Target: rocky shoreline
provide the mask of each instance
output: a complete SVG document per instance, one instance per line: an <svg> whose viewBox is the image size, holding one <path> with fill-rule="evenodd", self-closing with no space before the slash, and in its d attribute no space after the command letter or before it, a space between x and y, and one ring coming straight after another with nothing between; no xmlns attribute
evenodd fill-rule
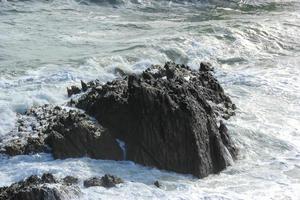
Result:
<svg viewBox="0 0 300 200"><path fill-rule="evenodd" d="M80 185L79 180L75 177L67 176L62 179L58 179L50 173L44 173L41 177L34 175L31 176L22 181L13 184L8 187L4 187L0 188L0 199L3 200L55 200L73 199L80 196L81 192L79 186ZM110 174L106 174L102 177L93 177L88 179L83 182L85 188L98 186L107 188L116 187L116 185L123 183L123 180Z"/></svg>
<svg viewBox="0 0 300 200"><path fill-rule="evenodd" d="M138 75L134 74L125 75L121 78L102 85L95 80L88 83L81 82L82 87L71 86L67 91L70 98L75 94L82 93L76 100L72 99L68 103L69 107L46 105L30 109L25 114L20 115L15 129L10 133L0 139L0 153L11 156L44 152L51 152L55 159L62 159L88 156L97 159L120 160L129 160L143 165L192 175L201 178L213 173L218 173L230 165L236 159L238 150L233 143L225 125L220 118L227 119L233 115L236 108L219 83L213 75L213 69L209 63L201 63L199 70L192 70L188 66L171 63L167 63L163 66L155 65ZM7 199L21 199L14 194L26 188L26 191L38 192L39 199L61 199L59 192L48 187L42 178L35 178L33 183L30 178L9 187L0 188L0 200L3 196ZM85 183L89 185L104 183L111 180L122 184L122 179L107 176L102 179L91 179ZM65 185L61 182L56 183L70 189L73 185ZM26 200L29 196L21 198Z"/></svg>

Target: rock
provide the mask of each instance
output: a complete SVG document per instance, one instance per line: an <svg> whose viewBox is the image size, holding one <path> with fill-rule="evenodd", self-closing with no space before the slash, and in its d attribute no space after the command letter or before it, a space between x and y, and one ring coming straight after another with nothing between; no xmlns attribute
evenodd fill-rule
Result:
<svg viewBox="0 0 300 200"><path fill-rule="evenodd" d="M42 182L45 183L56 183L55 177L51 174L49 173L44 173L41 178Z"/></svg>
<svg viewBox="0 0 300 200"><path fill-rule="evenodd" d="M8 144L5 146L3 148L0 152L0 153L10 155L8 156L13 156L23 154L24 152L24 148L20 143L19 145L16 141L16 143Z"/></svg>
<svg viewBox="0 0 300 200"><path fill-rule="evenodd" d="M73 107L76 103L72 98L68 103L68 106Z"/></svg>
<svg viewBox="0 0 300 200"><path fill-rule="evenodd" d="M48 147L44 144L43 139L41 136L41 132L46 123L42 117L36 113L31 113L30 109L26 114L22 115L18 114L18 119L15 128L10 132L0 137L0 153L6 154L12 156L23 154L29 154L43 152L48 152Z"/></svg>
<svg viewBox="0 0 300 200"><path fill-rule="evenodd" d="M78 100L77 107L86 110L88 114L93 116L118 139L123 140L126 144L126 159L148 166L153 166L163 169L175 171L181 173L189 173L199 177L204 177L212 173L217 173L226 168L236 156L235 148L231 142L227 142L226 137L223 137L218 128L216 116L222 116L224 117L233 115L233 105L230 99L224 92L223 88L213 76L209 70L192 71L188 66L171 63L166 63L164 67L158 66L153 66L145 71L140 75L130 75L126 78L109 82L98 89L93 89Z"/></svg>
<svg viewBox="0 0 300 200"><path fill-rule="evenodd" d="M24 154L29 154L43 152L47 151L48 149L45 145L42 139L40 138L28 138L27 143L24 150Z"/></svg>
<svg viewBox="0 0 300 200"><path fill-rule="evenodd" d="M59 115L55 122L49 126L46 132L48 136L45 140L46 144L50 146L54 157L61 159L75 157L81 157L88 156L92 158L101 159L120 160L123 158L121 149L116 141L110 134L107 130L91 121L87 116L76 111L71 111L67 112L69 113Z"/></svg>
<svg viewBox="0 0 300 200"><path fill-rule="evenodd" d="M63 186L61 184L58 188L58 185L50 185L56 183L54 176L51 174L43 174L42 179L35 175L33 175L22 181L15 183L8 187L4 187L0 188L0 199L11 200L62 200L70 198L74 198L80 194L79 188Z"/></svg>
<svg viewBox="0 0 300 200"><path fill-rule="evenodd" d="M162 185L161 185L159 181L155 181L154 184L157 188L161 188Z"/></svg>
<svg viewBox="0 0 300 200"><path fill-rule="evenodd" d="M220 131L221 138L223 143L224 143L231 155L233 155L234 158L236 158L238 153L238 150L234 144L228 132L228 130L226 126L222 120L220 120L219 133Z"/></svg>
<svg viewBox="0 0 300 200"><path fill-rule="evenodd" d="M101 85L101 82L100 84L99 80L92 81L88 82L87 83L81 80L81 90L79 87L75 86L71 86L67 88L67 93L69 98L70 97L73 95L78 94L82 92L86 92L89 88L95 87Z"/></svg>
<svg viewBox="0 0 300 200"><path fill-rule="evenodd" d="M211 64L212 63L202 62L200 64L200 69L199 70L203 72L213 71L214 70Z"/></svg>
<svg viewBox="0 0 300 200"><path fill-rule="evenodd" d="M91 119L85 114L79 111L62 109L61 107L45 105L40 107L33 108L27 111L25 115L20 116L20 122L15 129L10 134L4 135L0 144L0 152L11 156L23 154L28 154L42 152L52 152L54 157L62 159L64 158L88 156L93 158L102 159L120 160L123 159L123 152L116 141L108 131ZM20 131L20 124L22 124L23 129ZM33 126L36 128L33 130Z"/></svg>
<svg viewBox="0 0 300 200"><path fill-rule="evenodd" d="M84 82L81 80L81 85L83 93L84 92L88 90L88 85Z"/></svg>
<svg viewBox="0 0 300 200"><path fill-rule="evenodd" d="M41 138L34 138L28 137L26 143L23 143L17 140L14 140L13 142L6 144L0 152L1 153L6 154L10 156L13 156L23 154L29 154L42 152L46 152L47 150L47 148L45 144L39 139Z"/></svg>
<svg viewBox="0 0 300 200"><path fill-rule="evenodd" d="M78 184L79 181L78 178L71 176L67 176L63 179L63 183L66 185L70 186L71 185Z"/></svg>
<svg viewBox="0 0 300 200"><path fill-rule="evenodd" d="M124 69L117 67L114 69L114 73L122 77L124 77L129 74L131 74L129 72L124 70Z"/></svg>
<svg viewBox="0 0 300 200"><path fill-rule="evenodd" d="M98 177L94 177L84 181L84 186L86 187L101 186L107 188L115 187L118 184L123 183L123 181L122 179L112 175L105 174L104 176L100 178Z"/></svg>
<svg viewBox="0 0 300 200"><path fill-rule="evenodd" d="M105 174L101 179L102 181L102 186L106 188L109 188L114 187L118 184L120 184L124 182L122 179L112 175Z"/></svg>
<svg viewBox="0 0 300 200"><path fill-rule="evenodd" d="M102 182L101 178L97 177L93 177L93 178L88 179L84 181L84 187L88 187L86 188L91 187L98 186L102 186Z"/></svg>
<svg viewBox="0 0 300 200"><path fill-rule="evenodd" d="M225 124L221 121L219 128L217 118L222 117L226 119L233 115L236 108L212 73L212 67L208 64L202 63L199 71L191 70L188 66L171 63L167 63L163 66L155 65L138 75L128 75L124 77L102 85L97 80L82 84L82 90L87 91L77 100L72 100L76 107L84 110L90 115L96 118L97 122L79 110L67 110L60 107L47 105L30 109L25 114L20 116L16 127L11 133L0 138L0 152L11 155L26 154L50 150L55 158L64 158L88 156L92 158L118 160L127 159L144 165L177 172L193 174L198 177L204 177L212 173L217 173L226 168L237 157L237 149L234 145ZM82 91L75 86L70 89L69 95ZM110 183L110 177L106 176L101 181ZM123 141L122 150L116 141Z"/></svg>
<svg viewBox="0 0 300 200"><path fill-rule="evenodd" d="M76 86L72 86L67 88L68 97L70 97L75 94L79 94L81 91L82 90L78 87Z"/></svg>

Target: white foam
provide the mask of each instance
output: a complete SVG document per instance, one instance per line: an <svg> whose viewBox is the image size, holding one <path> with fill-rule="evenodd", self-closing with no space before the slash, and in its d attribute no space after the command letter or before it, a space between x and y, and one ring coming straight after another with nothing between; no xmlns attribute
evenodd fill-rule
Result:
<svg viewBox="0 0 300 200"><path fill-rule="evenodd" d="M126 145L124 141L117 139L116 140L118 143L123 152L123 160L126 160Z"/></svg>
<svg viewBox="0 0 300 200"><path fill-rule="evenodd" d="M191 76L190 78L190 76L186 76L183 78L187 81L190 81Z"/></svg>
<svg viewBox="0 0 300 200"><path fill-rule="evenodd" d="M104 82L117 78L116 68L129 73L139 73L152 64L161 64L169 60L187 63L194 69L198 69L200 61L210 61L216 69L215 74L238 107L237 115L228 121L229 132L240 150L239 160L231 167L220 174L197 180L190 177L139 166L129 162L99 161L86 158L79 159L55 160L46 154L9 158L0 158L0 185L7 185L33 174L51 172L60 177L67 175L78 176L81 181L86 178L111 173L124 179L126 183L110 190L97 187L83 190L85 199L126 199L299 199L300 117L299 92L300 79L299 62L299 7L296 2L284 1L280 5L275 2L255 7L242 7L226 7L226 3L218 9L203 10L203 4L191 1L183 3L179 2L142 0L137 2L125 1L126 12L121 6L117 8L110 6L84 5L72 0L68 1L55 0L50 3L42 1L29 1L1 2L0 11L6 15L1 15L0 30L1 43L0 68L0 135L5 134L14 127L17 112L22 112L32 106L47 103L63 104L67 101L66 86L80 84L81 79L87 81L97 79ZM154 180L159 180L165 186L162 190L153 186ZM252 15L257 11L259 15Z"/></svg>

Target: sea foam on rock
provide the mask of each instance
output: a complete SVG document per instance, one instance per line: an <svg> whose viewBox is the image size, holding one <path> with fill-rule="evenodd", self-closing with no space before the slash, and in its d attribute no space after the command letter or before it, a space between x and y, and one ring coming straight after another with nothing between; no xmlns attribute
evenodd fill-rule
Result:
<svg viewBox="0 0 300 200"><path fill-rule="evenodd" d="M105 174L104 176L100 178L101 177L93 177L84 181L84 186L87 187L101 186L106 188L110 188L114 187L118 184L120 184L124 182L122 179L113 175Z"/></svg>
<svg viewBox="0 0 300 200"><path fill-rule="evenodd" d="M79 199L82 193L79 186L80 182L79 182L78 178L71 176L67 176L62 179L57 179L53 174L49 173L45 173L40 177L36 175L32 175L21 181L14 183L9 186L5 187L0 187L0 200L54 200ZM106 174L101 177L95 177L87 179L83 181L83 186L87 188L88 187L100 186L108 189L114 187L119 184L124 183L122 179L113 175Z"/></svg>
<svg viewBox="0 0 300 200"><path fill-rule="evenodd" d="M22 181L13 184L8 187L0 187L0 199L3 200L56 200L73 199L76 197L80 196L81 192L78 186L74 185L66 185L55 179L53 175L48 173L44 173L41 177L34 175L31 176Z"/></svg>
<svg viewBox="0 0 300 200"><path fill-rule="evenodd" d="M0 144L0 153L4 153L11 156L22 154L28 154L42 152L52 152L54 158L58 158L62 159L66 158L81 157L87 156L98 159L104 159L119 160L123 159L123 153L117 142L110 134L107 129L104 128L85 114L77 110L68 110L58 106L45 105L39 107L33 108L27 111L23 117L22 115L19 119L23 119L10 134L2 138L2 142ZM28 123L28 119L30 119L31 123Z"/></svg>

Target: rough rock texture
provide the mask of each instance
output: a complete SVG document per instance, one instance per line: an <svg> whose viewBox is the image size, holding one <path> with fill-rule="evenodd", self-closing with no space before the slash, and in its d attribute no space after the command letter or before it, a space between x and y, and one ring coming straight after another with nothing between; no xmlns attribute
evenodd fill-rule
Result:
<svg viewBox="0 0 300 200"><path fill-rule="evenodd" d="M221 86L211 73L211 67L203 64L199 71L190 70L188 66L169 63L164 66L154 66L146 70L140 75L130 75L126 78L110 82L102 86L92 87L90 91L79 99L76 106L87 111L90 115L95 116L99 123L110 130L113 135L126 143L126 159L148 166L155 166L162 169L171 170L182 173L190 173L198 177L204 177L212 173L217 173L229 165L236 156L237 151L223 127L218 128L216 116L227 118L234 114L235 105L231 101L229 97L225 95Z"/></svg>
<svg viewBox="0 0 300 200"><path fill-rule="evenodd" d="M71 110L65 115L60 115L52 125L47 127L49 128L46 131L48 135L45 141L51 147L54 158L60 158L81 157L88 156L92 158L101 159L108 159L119 160L123 159L122 151L114 138L110 134L107 130L103 128L99 125L95 127L95 122L90 121L85 114L78 114L78 112Z"/></svg>
<svg viewBox="0 0 300 200"><path fill-rule="evenodd" d="M55 158L63 158L88 156L94 158L119 160L123 159L123 153L115 139L109 134L109 132L82 112L75 110L69 110L69 111L58 106L52 107L54 106L45 105L45 106L33 108L27 111L24 116L20 116L19 122L15 129L9 134L0 139L0 153L4 153L12 156L22 154L27 154L40 152L51 151Z"/></svg>
<svg viewBox="0 0 300 200"><path fill-rule="evenodd" d="M72 86L68 88L67 89L68 97L72 97L70 96L77 94L81 92L80 88L76 86Z"/></svg>
<svg viewBox="0 0 300 200"><path fill-rule="evenodd" d="M77 199L81 194L80 188L78 186L79 181L76 177L68 176L60 180L56 179L53 175L49 173L45 173L40 177L33 175L29 177L22 181L13 184L8 187L0 187L0 200L54 200ZM123 180L115 176L107 174L100 178L95 177L84 181L84 187L101 186L107 188L115 187L118 184L123 183Z"/></svg>
<svg viewBox="0 0 300 200"><path fill-rule="evenodd" d="M23 154L26 154L43 152L47 151L47 148L41 139L39 138L28 137L26 143L27 144L22 143L21 141L15 140L13 143L7 144L1 152L12 156Z"/></svg>
<svg viewBox="0 0 300 200"><path fill-rule="evenodd" d="M58 183L52 174L44 174L41 178L35 175L33 175L22 181L15 183L8 187L4 187L0 188L0 199L3 200L63 200L67 198L73 198L80 195L80 191L78 187L72 186L65 186Z"/></svg>
<svg viewBox="0 0 300 200"><path fill-rule="evenodd" d="M28 154L49 151L49 148L45 145L44 140L45 135L43 133L46 127L52 119L58 112L56 108L51 107L51 114L47 111L50 110L50 106L45 105L44 107L33 108L29 110L23 115L19 114L17 122L15 128L9 133L5 135L0 137L0 153L3 153L12 156L23 154Z"/></svg>
<svg viewBox="0 0 300 200"><path fill-rule="evenodd" d="M84 181L84 186L86 187L101 186L107 188L115 187L118 184L123 183L123 181L122 179L112 175L106 174L104 176L100 178L98 177L94 177Z"/></svg>
<svg viewBox="0 0 300 200"><path fill-rule="evenodd" d="M74 95L78 94L82 92L86 92L89 88L95 87L101 85L101 83L97 80L93 81L91 81L86 83L83 81L81 81L81 89L77 86L72 86L67 88L67 92L69 98L70 97Z"/></svg>
<svg viewBox="0 0 300 200"><path fill-rule="evenodd" d="M204 177L212 173L218 173L231 163L236 158L237 150L233 143L225 125L219 118L227 119L234 114L235 105L231 101L213 75L213 69L211 65L206 63L201 63L199 70L191 70L187 65L177 65L173 63L167 63L163 66L152 66L139 75L128 75L123 78L101 85L98 80L85 83L81 81L81 89L76 86L69 88L69 96L82 92L86 92L77 100L71 100L68 104L84 110L87 114L96 118L97 122L86 115L83 111L64 109L58 106L54 107L47 105L31 109L23 115L20 115L16 128L9 134L0 138L0 153L12 155L51 151L55 158L63 158L88 156L93 158L118 160L127 159L148 166L152 166L181 173L189 173L199 177ZM122 147L126 147L126 152L122 151L117 141L126 143Z"/></svg>
<svg viewBox="0 0 300 200"><path fill-rule="evenodd" d="M66 176L63 180L63 184L70 186L71 185L78 184L79 182L78 178L71 176Z"/></svg>

